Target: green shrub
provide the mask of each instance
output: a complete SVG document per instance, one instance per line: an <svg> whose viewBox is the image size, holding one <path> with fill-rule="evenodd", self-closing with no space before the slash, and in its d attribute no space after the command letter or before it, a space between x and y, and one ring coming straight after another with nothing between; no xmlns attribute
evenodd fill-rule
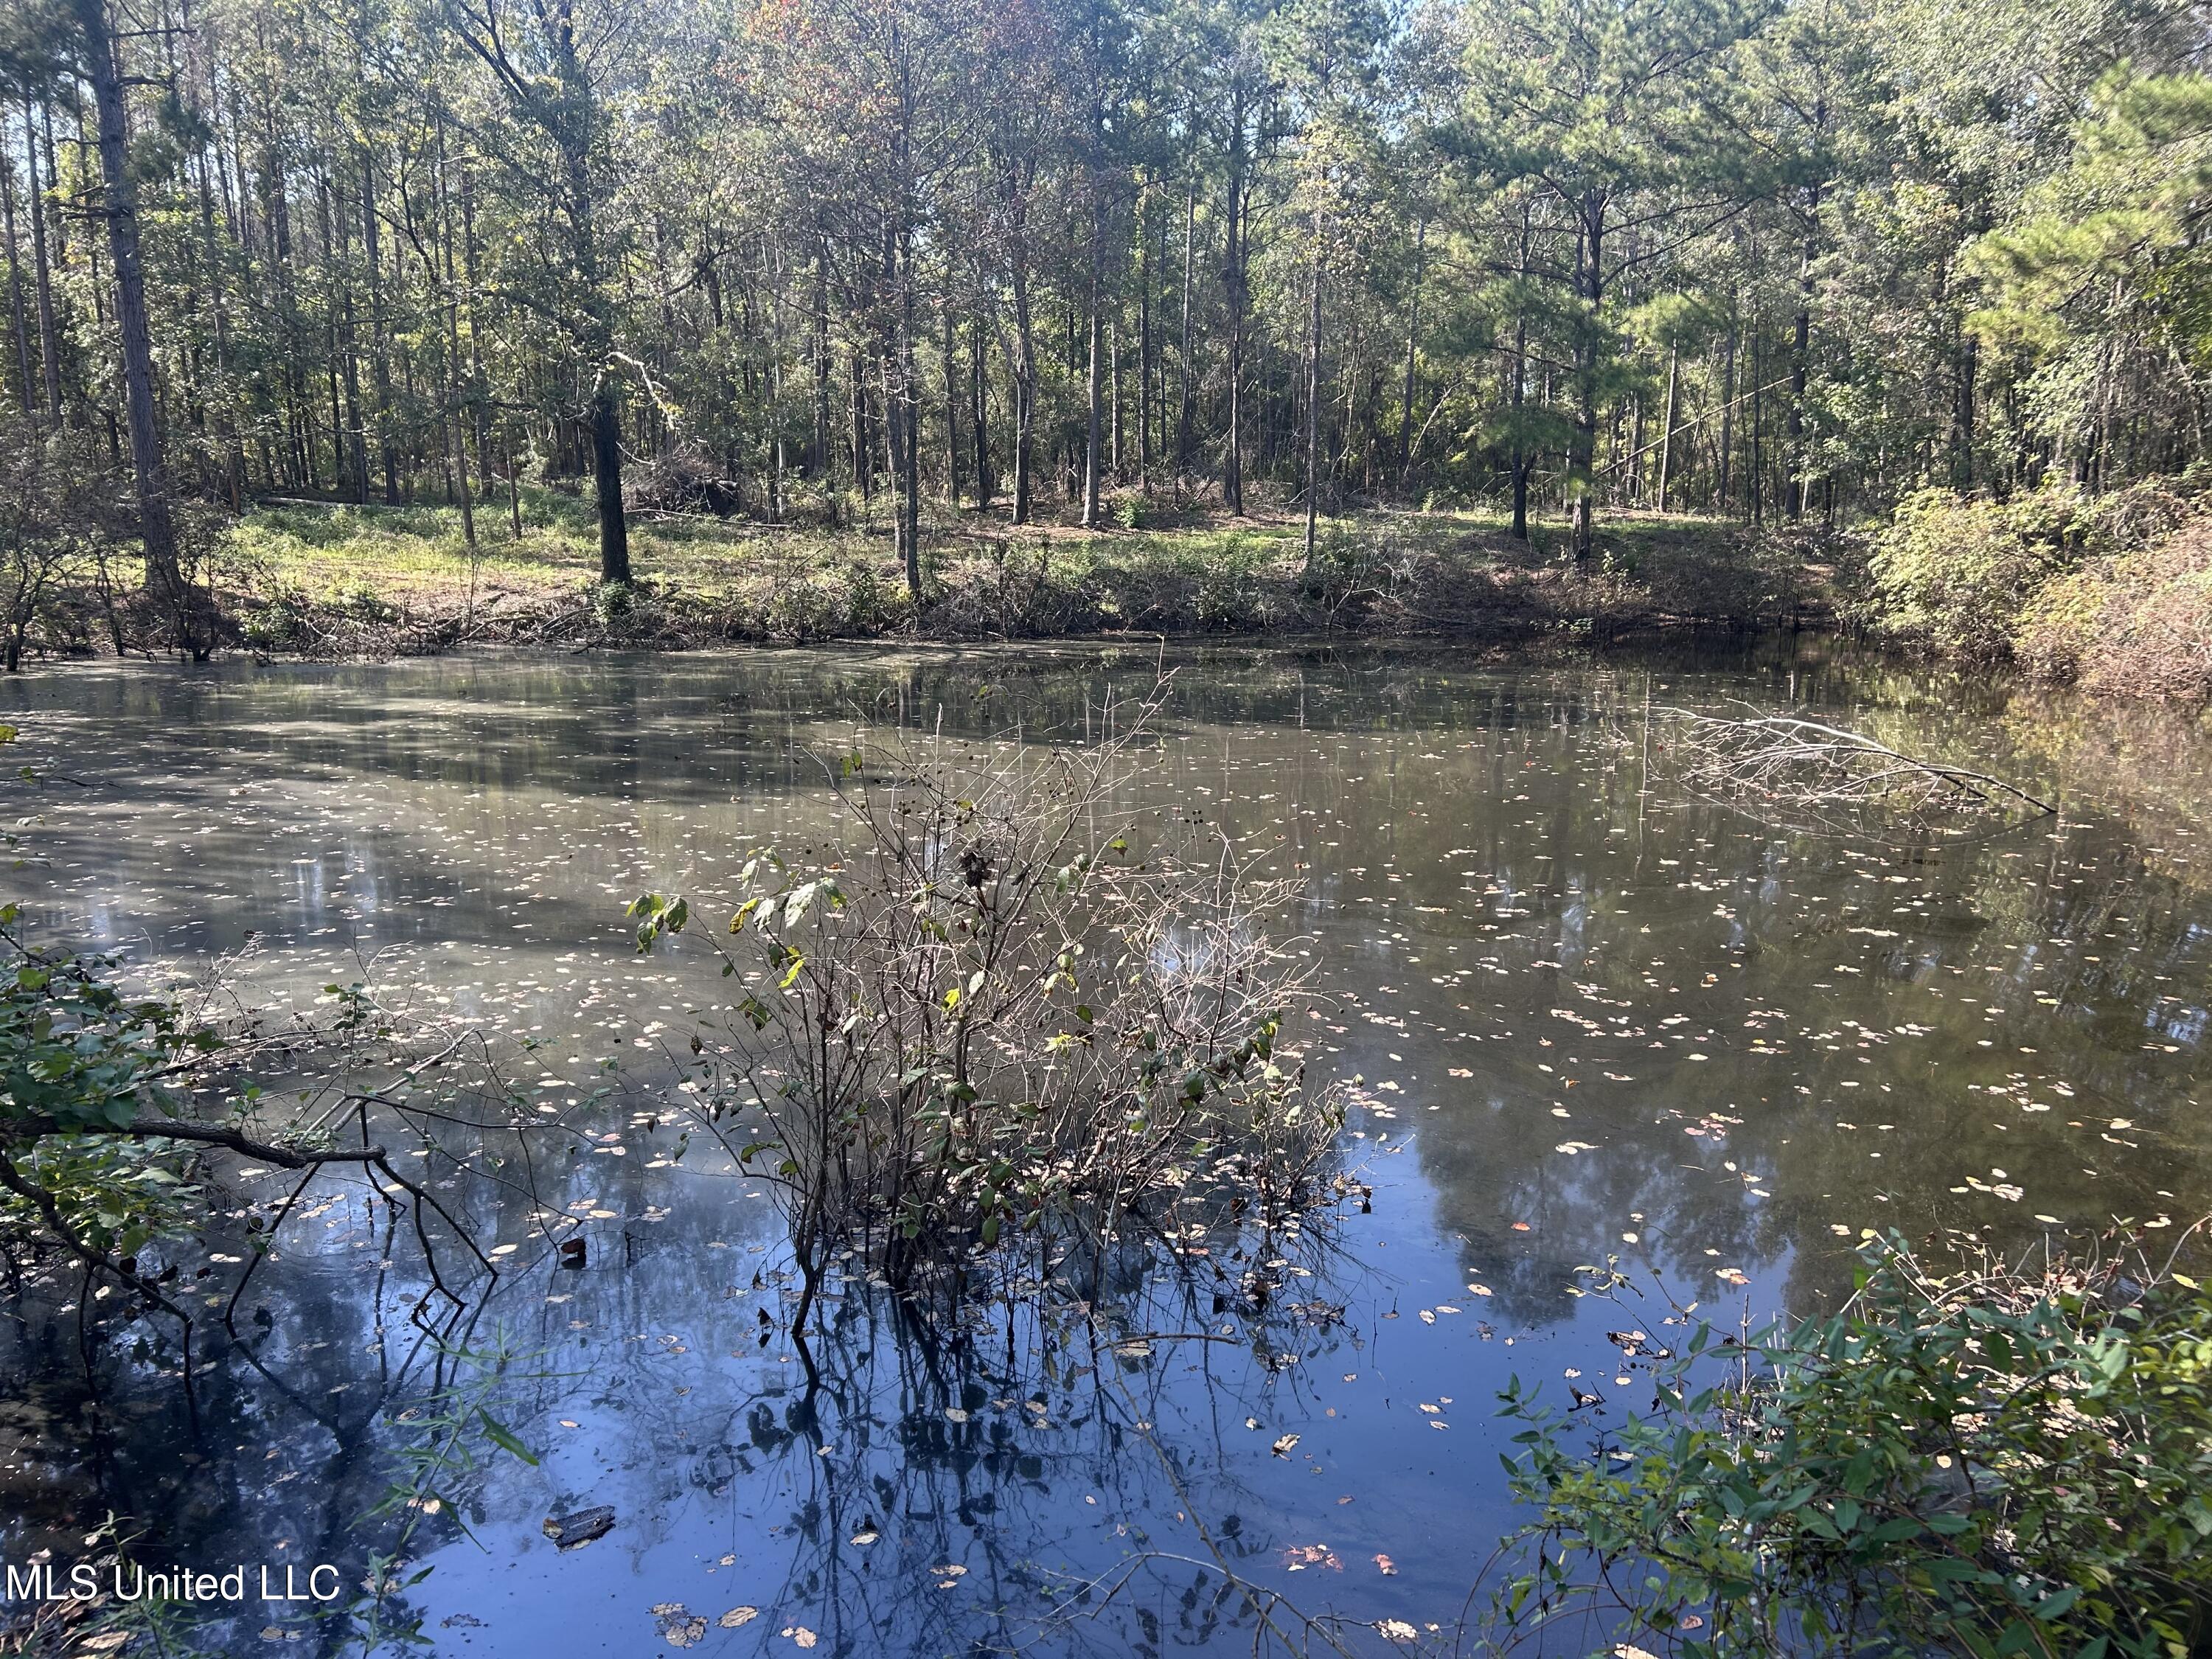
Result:
<svg viewBox="0 0 2212 1659"><path fill-rule="evenodd" d="M1564 1444L1562 1423L1515 1388L1506 1397L1526 1450L1512 1466L1516 1494L1541 1511L1528 1536L1537 1565L1499 1595L1497 1615L1517 1632L1598 1608L1631 1633L1700 1659L1795 1653L2073 1656L2073 1659L2185 1659L2212 1636L2212 1298L2194 1279L2121 1255L2023 1272L1984 1259L1938 1276L1894 1238L1869 1245L1854 1300L1837 1316L1745 1340L1677 1316L1688 1339L1674 1356L1643 1331L1615 1335L1658 1360L1658 1408L1583 1452ZM1692 1380L1717 1363L1721 1377L1700 1390Z"/></svg>
<svg viewBox="0 0 2212 1659"><path fill-rule="evenodd" d="M2020 612L2039 587L2079 559L2094 528L2084 499L2070 489L2053 488L2001 502L1923 489L1903 501L1869 565L1881 623L1887 631L1929 641L1947 653L1979 661L2002 660L2008 653Z"/></svg>

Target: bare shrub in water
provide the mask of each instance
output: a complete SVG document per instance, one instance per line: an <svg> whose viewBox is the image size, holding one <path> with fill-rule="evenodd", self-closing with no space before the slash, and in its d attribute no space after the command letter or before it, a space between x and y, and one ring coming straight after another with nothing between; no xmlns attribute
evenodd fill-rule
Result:
<svg viewBox="0 0 2212 1659"><path fill-rule="evenodd" d="M1310 1091L1281 1041L1285 1020L1308 995L1307 975L1272 929L1292 890L1256 879L1235 845L1180 817L1124 805L1130 756L1152 739L1164 682L1142 704L1106 710L1107 738L1087 747L910 740L883 750L863 744L826 765L841 825L828 847L757 853L745 866L723 969L745 985L726 1054L707 1057L702 1121L744 1168L781 1184L802 1263L832 1237L861 1238L895 1283L934 1259L1021 1231L1069 1223L1101 1238L1182 1196L1210 1192L1231 1213L1277 1218L1312 1197L1342 1113L1332 1091ZM687 924L689 902L648 894L633 905L641 950Z"/></svg>

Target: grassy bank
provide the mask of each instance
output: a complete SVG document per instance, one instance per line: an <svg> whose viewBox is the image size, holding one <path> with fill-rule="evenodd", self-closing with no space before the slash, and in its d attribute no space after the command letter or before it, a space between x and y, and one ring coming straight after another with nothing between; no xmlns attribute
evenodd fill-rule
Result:
<svg viewBox="0 0 2212 1659"><path fill-rule="evenodd" d="M1381 635L1449 633L1500 639L1561 634L1601 639L1683 622L1777 626L1820 609L1817 579L1787 549L1723 521L1660 515L1617 518L1606 525L1597 560L1578 571L1563 558L1564 529L1543 525L1527 544L1512 538L1502 517L1470 513L1374 511L1325 521L1313 568L1306 568L1300 517L1261 507L1247 518L1130 498L1116 504L1121 527L1091 532L1061 523L1013 526L1003 512L941 514L927 529L922 603L910 601L885 526L781 528L702 516L638 516L631 529L635 591L600 589L589 504L547 490L522 496L520 534L504 504L477 514L473 551L457 509L271 502L251 511L218 541L210 568L217 602L249 650L316 655L429 652L479 641L659 646L905 636L949 639L1030 638L1127 631L1168 634L1339 630Z"/></svg>

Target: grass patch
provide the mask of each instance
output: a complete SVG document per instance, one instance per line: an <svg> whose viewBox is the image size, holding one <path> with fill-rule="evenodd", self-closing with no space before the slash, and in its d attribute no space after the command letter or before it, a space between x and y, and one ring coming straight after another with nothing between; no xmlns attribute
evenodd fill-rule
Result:
<svg viewBox="0 0 2212 1659"><path fill-rule="evenodd" d="M1791 620L1805 602L1803 562L1793 550L1723 521L1643 514L1607 520L1595 559L1578 568L1567 560L1565 526L1540 524L1528 544L1512 539L1502 514L1368 510L1323 520L1310 568L1304 556L1303 515L1262 507L1246 518L1131 495L1115 498L1109 523L1146 527L1085 531L1059 518L1015 526L1004 512L933 507L924 520L924 595L918 608L908 598L886 521L779 527L702 515L635 514L630 557L641 586L618 604L599 593L596 523L588 501L532 486L520 495L520 536L504 500L480 508L471 550L457 507L276 502L252 510L223 537L214 571L219 602L240 618L245 644L260 650L341 655L439 649L472 640L662 646L899 635L967 639L1049 637L1127 631L1173 634L1340 631L1607 638L1668 621L1764 626Z"/></svg>

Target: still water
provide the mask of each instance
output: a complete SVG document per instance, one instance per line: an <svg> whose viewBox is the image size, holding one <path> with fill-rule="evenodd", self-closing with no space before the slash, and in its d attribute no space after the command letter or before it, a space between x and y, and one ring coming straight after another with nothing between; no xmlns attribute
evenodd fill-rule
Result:
<svg viewBox="0 0 2212 1659"><path fill-rule="evenodd" d="M1613 1258L1728 1318L1816 1310L1844 1286L1862 1229L1972 1230L2008 1250L2122 1217L2176 1232L2212 1203L2212 1135L2198 1117L2212 867L2195 831L2212 761L2185 727L1916 674L1808 642L1504 667L1450 651L1189 650L1138 794L1216 824L1304 886L1297 916L1329 997L1305 1034L1314 1063L1351 1091L1343 1169L1371 1191L1271 1242L1228 1233L1119 1261L1103 1307L1047 1288L920 1318L848 1263L834 1273L811 1384L777 1317L795 1292L778 1213L757 1184L676 1152L666 1097L687 1035L728 995L696 940L638 959L623 907L648 888L717 908L750 847L819 837L829 820L813 751L841 752L859 721L1027 742L1082 737L1110 686L1148 686L1153 657L1085 647L949 653L790 651L653 659L478 657L374 666L99 667L0 687L39 782L16 786L40 864L12 877L38 937L121 951L145 973L219 975L236 1006L311 1008L322 986L365 981L411 1019L469 1023L522 1048L521 1084L592 1130L540 1161L531 1189L462 1174L439 1185L508 1267L466 1339L514 1356L478 1398L539 1460L533 1467L478 1441L407 1540L406 1608L439 1653L532 1657L690 1648L732 1654L1250 1653L1259 1615L1233 1581L1280 1591L1275 1626L1334 1617L1355 1647L1388 1620L1449 1637L1512 1513L1495 1395L1516 1375L1599 1422L1650 1403L1650 1381L1606 1335L1667 1310L1577 1297L1577 1270ZM360 1181L334 1176L309 1194L251 1289L253 1322L207 1360L198 1437L129 1337L89 1340L70 1295L27 1296L1 1333L0 1557L70 1556L111 1511L150 1565L341 1566L350 1587L395 1522L367 1519L422 1439L422 1401L453 1371L404 1318L418 1268ZM1651 709L1805 708L2056 796L2060 814L1976 836L1844 838L1761 822L1671 781ZM301 1608L253 1601L199 1632L210 1651L338 1651ZM590 1248L580 1269L552 1260L532 1206L580 1218ZM541 1523L598 1504L616 1522L586 1548L557 1551ZM227 1288L236 1243L215 1234L171 1255ZM266 1202L275 1185L233 1171L233 1202Z"/></svg>

